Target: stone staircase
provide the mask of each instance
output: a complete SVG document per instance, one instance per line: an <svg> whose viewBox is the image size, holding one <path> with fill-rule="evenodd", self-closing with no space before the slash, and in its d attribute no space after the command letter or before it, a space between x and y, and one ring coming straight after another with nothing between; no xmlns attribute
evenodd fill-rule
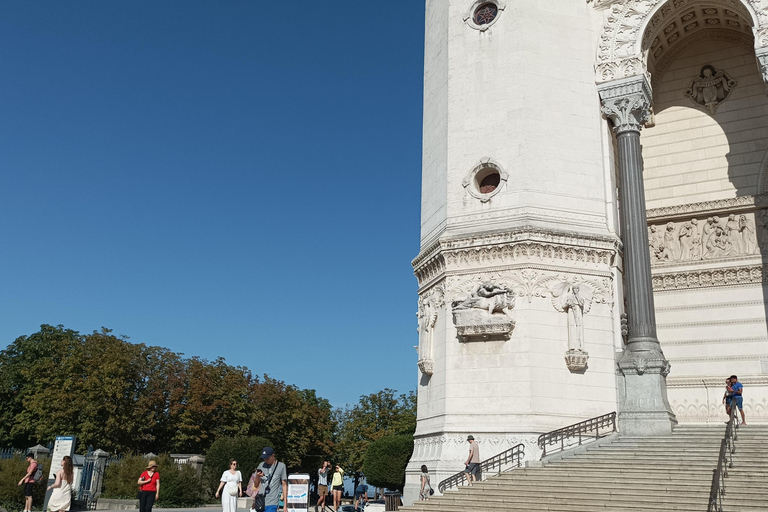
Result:
<svg viewBox="0 0 768 512"><path fill-rule="evenodd" d="M725 429L725 424L718 426L678 426L671 436L656 438L617 437L611 441L569 453L540 467L518 468L467 487L446 491L445 495L401 509L414 512L514 511L519 510L585 512L604 510L641 512L670 510L677 511L706 512L712 479ZM739 427L733 468L729 470L723 507L724 512L768 511L768 426L749 426Z"/></svg>

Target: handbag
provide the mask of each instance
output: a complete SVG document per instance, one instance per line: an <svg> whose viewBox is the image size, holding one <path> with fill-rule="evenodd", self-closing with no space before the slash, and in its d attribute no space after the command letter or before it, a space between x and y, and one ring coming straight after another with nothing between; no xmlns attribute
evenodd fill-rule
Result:
<svg viewBox="0 0 768 512"><path fill-rule="evenodd" d="M265 496L262 494L256 494L253 499L253 508L251 508L257 512L264 512L265 508Z"/></svg>
<svg viewBox="0 0 768 512"><path fill-rule="evenodd" d="M236 487L234 490L230 490L229 493L230 496L236 496L238 495L238 491Z"/></svg>
<svg viewBox="0 0 768 512"><path fill-rule="evenodd" d="M430 486L429 490L429 494L430 496L434 495L434 489Z"/></svg>

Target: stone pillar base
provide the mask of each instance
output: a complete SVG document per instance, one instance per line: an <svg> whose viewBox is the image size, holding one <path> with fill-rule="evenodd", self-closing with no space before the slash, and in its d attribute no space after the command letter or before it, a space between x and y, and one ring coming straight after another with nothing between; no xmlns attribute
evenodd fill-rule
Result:
<svg viewBox="0 0 768 512"><path fill-rule="evenodd" d="M666 376L669 372L670 365L659 351L625 352L618 364L619 373L622 377L622 390L618 414L619 431L622 436L661 436L670 435L677 421L667 399Z"/></svg>

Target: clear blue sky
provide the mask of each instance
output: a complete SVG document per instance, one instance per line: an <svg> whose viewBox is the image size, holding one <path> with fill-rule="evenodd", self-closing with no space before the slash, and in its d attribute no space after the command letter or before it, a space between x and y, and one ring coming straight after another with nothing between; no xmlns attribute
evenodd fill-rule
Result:
<svg viewBox="0 0 768 512"><path fill-rule="evenodd" d="M209 359L218 358L317 392L337 406L356 402L359 396L388 387L404 392L416 388L416 281L409 263L418 252L420 183L424 1L363 2L298 0L292 2L238 1L4 1L0 2L0 238L0 347L46 323L86 332L106 327L135 341Z"/></svg>

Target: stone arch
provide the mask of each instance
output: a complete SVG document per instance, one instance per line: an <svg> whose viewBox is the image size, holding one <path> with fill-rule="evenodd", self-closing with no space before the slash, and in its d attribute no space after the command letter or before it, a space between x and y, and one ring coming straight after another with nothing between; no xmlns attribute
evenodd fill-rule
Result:
<svg viewBox="0 0 768 512"><path fill-rule="evenodd" d="M650 28L651 32L663 29L663 21L669 13L681 11L688 7L702 4L702 0L626 0L620 1L596 0L596 8L607 6L603 27L598 46L595 68L597 84L639 75L648 75L648 56L650 45L646 37L646 30ZM705 4L727 9L740 14L742 19L748 22L754 35L754 46L759 57L764 78L768 81L768 0L706 0Z"/></svg>
<svg viewBox="0 0 768 512"><path fill-rule="evenodd" d="M762 160L758 177L757 188L757 194L768 194L768 150L767 150Z"/></svg>

